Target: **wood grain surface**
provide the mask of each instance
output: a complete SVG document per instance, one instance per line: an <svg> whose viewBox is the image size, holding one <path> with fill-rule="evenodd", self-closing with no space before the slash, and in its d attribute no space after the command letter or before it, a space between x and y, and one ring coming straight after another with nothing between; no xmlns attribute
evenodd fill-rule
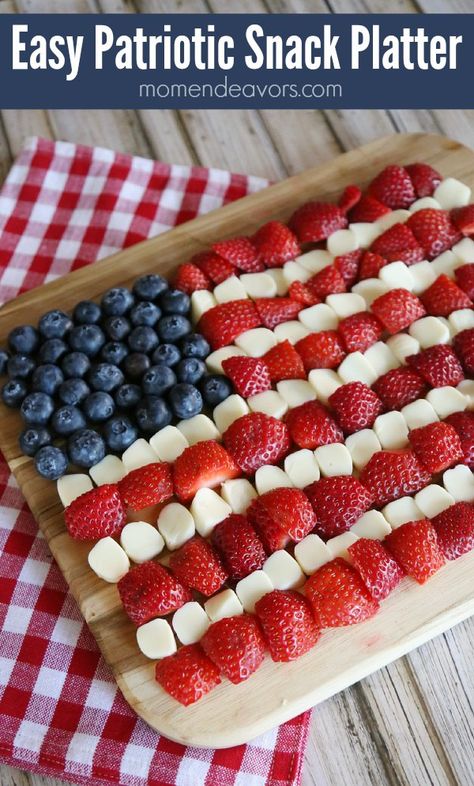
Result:
<svg viewBox="0 0 474 786"><path fill-rule="evenodd" d="M474 679L471 662L474 642L474 620L466 622L322 704L313 713L302 784L306 786L364 786L375 783L381 786L471 785L473 781L474 738L473 731ZM276 180L333 158L338 153L385 134L400 131L425 131L445 134L474 147L474 111L426 110L364 111L322 111L313 110L293 112L263 111L186 111L182 112L16 111L0 113L0 178L4 176L26 137L33 134L106 146L175 163L194 163L252 173ZM422 0L241 0L136 0L20 0L16 2L0 0L0 12L28 11L111 12L312 12L473 12L473 0ZM59 781L0 766L0 783L4 786L57 786Z"/></svg>

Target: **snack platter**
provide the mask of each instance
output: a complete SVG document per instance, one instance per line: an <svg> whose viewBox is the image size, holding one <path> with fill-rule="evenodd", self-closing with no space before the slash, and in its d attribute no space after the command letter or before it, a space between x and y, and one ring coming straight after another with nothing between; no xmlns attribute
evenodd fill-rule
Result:
<svg viewBox="0 0 474 786"><path fill-rule="evenodd" d="M181 743L211 747L226 747L239 744L292 717L369 674L474 613L473 551L443 565L424 587L405 577L384 600L378 613L351 627L326 627L317 642L305 654L291 662L273 662L267 653L256 673L236 685L224 678L208 693L190 706L182 706L155 682L156 661L144 657L137 645L136 628L124 614L116 586L101 580L87 565L92 542L72 539L64 526L64 512L54 484L37 474L32 460L22 455L17 443L22 420L0 403L0 446L52 551L126 699L142 718L166 736ZM266 222L274 220L287 221L298 207L311 200L337 203L346 186L355 182L361 189L389 164L403 165L421 161L434 167L445 178L456 178L468 187L474 187L474 152L442 137L414 134L382 139L191 222L169 232L35 290L7 304L0 310L0 347L5 346L11 329L26 322L35 324L44 313L58 306L70 313L80 299L100 300L104 292L114 286L131 285L136 278L149 272L170 276L180 265L224 238L251 236ZM346 448L341 437L328 440L315 450L322 476L351 475L352 461L347 449L358 428L344 423ZM449 476L442 493L453 492L452 502L469 498L470 470L461 465L461 471ZM462 410L455 401L465 393L449 393L447 414L441 414L446 400L439 401L439 382L418 396L432 401L441 422L449 413ZM373 426L384 450L404 449L409 440L398 445L395 431L404 421L399 411L385 435L381 424ZM246 472L261 495L283 484L271 465L284 461L268 461L267 476ZM287 395L291 411L299 406L300 387L277 387L280 402ZM448 323L430 316L430 309L412 315L411 324L428 314L430 330L447 331ZM405 492L411 494L429 484L432 473L440 485L440 471L434 468L421 485ZM348 539L332 556L347 558ZM297 447L306 447L297 437L298 423L293 422L292 437ZM422 348L434 345L419 325ZM280 554L285 544L272 546L266 541L266 552ZM311 499L314 508L323 521L323 502ZM355 442L350 455L364 479L364 465L357 466ZM346 403L341 403L340 424L349 417ZM309 321L306 334L328 329L330 325L314 328ZM470 310L469 299L462 304L463 293L457 311ZM389 272L385 274L390 285L380 293L405 285L389 282ZM416 446L414 437L411 444L418 456L427 446ZM304 568L308 557L303 547L299 564ZM301 582L288 583L276 589L298 588ZM305 357L305 371L319 366L311 364L311 358ZM433 517L423 509L420 515L402 519ZM303 542L310 528L292 540ZM177 496L188 504L194 500L183 493ZM331 462L341 462L338 473L331 470ZM225 448L231 440L223 426ZM459 463L459 458L443 465L445 469ZM134 512L130 520L140 520L139 510ZM333 256L346 253L334 246ZM389 522L395 532L401 521ZM467 319L466 328L473 327L467 315L458 318ZM346 460L351 461L349 470L341 468ZM236 390L243 381L234 376ZM283 464L292 480L290 464ZM315 567L303 571L311 577ZM211 535L201 527L199 535ZM324 535L340 535L342 529ZM346 383L353 379L349 368ZM265 396L265 385L257 395ZM437 275L445 270L441 262ZM290 568L282 566L285 577ZM328 292L344 292L333 288Z"/></svg>

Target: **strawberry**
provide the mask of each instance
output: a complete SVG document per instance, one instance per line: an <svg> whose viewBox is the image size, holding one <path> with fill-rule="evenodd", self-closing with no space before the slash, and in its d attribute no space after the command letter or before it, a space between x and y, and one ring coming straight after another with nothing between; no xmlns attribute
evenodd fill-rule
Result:
<svg viewBox="0 0 474 786"><path fill-rule="evenodd" d="M447 560L453 560L458 558L474 548L474 509L472 505L465 502L458 502L448 508L433 518L431 522L436 532L439 546Z"/></svg>
<svg viewBox="0 0 474 786"><path fill-rule="evenodd" d="M306 375L303 363L301 358L294 347L288 340L285 340L266 352L263 359L267 365L272 383L287 379L306 379Z"/></svg>
<svg viewBox="0 0 474 786"><path fill-rule="evenodd" d="M388 264L388 260L385 257L371 251L365 251L362 256L359 271L359 280L364 280L368 278L377 278L381 269Z"/></svg>
<svg viewBox="0 0 474 786"><path fill-rule="evenodd" d="M404 167L409 176L413 185L415 192L417 198L421 198L431 196L436 188L440 183L442 179L441 175L437 171L427 164L423 163L415 163Z"/></svg>
<svg viewBox="0 0 474 786"><path fill-rule="evenodd" d="M259 625L254 616L247 614L224 618L212 624L208 629L201 640L202 647L207 655L220 670L232 683L237 684L247 679L259 668L264 658L265 644Z"/></svg>
<svg viewBox="0 0 474 786"><path fill-rule="evenodd" d="M216 551L207 541L200 537L196 536L187 541L176 551L171 554L169 565L172 572L182 584L190 589L193 589L208 597L218 591L226 580L228 575Z"/></svg>
<svg viewBox="0 0 474 786"><path fill-rule="evenodd" d="M213 441L203 441L189 447L175 460L173 467L174 486L176 495L183 501L191 500L200 488L207 487L214 487L226 480L237 477L241 472L229 453L219 444Z"/></svg>
<svg viewBox="0 0 474 786"><path fill-rule="evenodd" d="M370 490L353 476L338 476L323 478L314 482L304 489L312 505L317 517L317 533L326 539L347 531L371 507L373 500Z"/></svg>
<svg viewBox="0 0 474 786"><path fill-rule="evenodd" d="M424 468L432 474L436 474L463 460L463 453L460 439L456 431L451 425L441 422L434 422L425 426L414 429L409 433L409 440L415 455Z"/></svg>
<svg viewBox="0 0 474 786"><path fill-rule="evenodd" d="M289 224L292 229L301 243L312 242L318 242L327 239L331 234L337 230L346 228L348 225L348 221L343 211L337 206L332 204L320 202L308 202L299 207L291 217Z"/></svg>
<svg viewBox="0 0 474 786"><path fill-rule="evenodd" d="M211 282L207 275L198 267L191 263L183 263L178 268L174 280L174 287L190 295L195 291L200 290L207 290L211 289Z"/></svg>
<svg viewBox="0 0 474 786"><path fill-rule="evenodd" d="M235 273L235 267L231 263L212 251L204 251L192 257L191 262L194 264L216 285L222 282Z"/></svg>
<svg viewBox="0 0 474 786"><path fill-rule="evenodd" d="M431 481L431 476L420 463L414 453L410 450L390 451L382 451L375 452L361 473L360 480L369 491L374 501L375 506L380 507L401 497L413 494L425 487Z"/></svg>
<svg viewBox="0 0 474 786"><path fill-rule="evenodd" d="M448 316L454 310L472 307L472 302L465 292L457 286L455 282L448 278L445 274L440 274L428 289L423 292L420 296L427 313L436 316Z"/></svg>
<svg viewBox="0 0 474 786"><path fill-rule="evenodd" d="M180 647L177 652L158 661L155 670L155 678L164 690L179 702L185 706L192 704L204 696L221 682L218 669L206 655L198 643Z"/></svg>
<svg viewBox="0 0 474 786"><path fill-rule="evenodd" d="M138 511L150 506L158 504L170 498L173 494L173 481L170 463L156 462L131 471L118 483L119 492L125 505L134 511Z"/></svg>
<svg viewBox="0 0 474 786"><path fill-rule="evenodd" d="M243 416L234 421L225 432L223 436L224 443L231 457L245 474L251 474L264 464L276 464L288 454L291 446L290 434L287 425L275 418L260 412L255 412Z"/></svg>
<svg viewBox="0 0 474 786"><path fill-rule="evenodd" d="M278 221L270 221L259 228L252 239L254 245L260 260L267 268L281 267L288 261L292 260L300 254L300 247L297 239L293 232L284 224Z"/></svg>
<svg viewBox="0 0 474 786"><path fill-rule="evenodd" d="M462 331L455 336L453 342L454 349L467 374L474 375L474 328L470 328Z"/></svg>
<svg viewBox="0 0 474 786"><path fill-rule="evenodd" d="M464 236L472 236L474 233L474 203L466 206L452 209L450 212L450 218L457 230Z"/></svg>
<svg viewBox="0 0 474 786"><path fill-rule="evenodd" d="M373 389L379 397L387 410L399 410L403 407L419 398L423 398L427 390L427 386L425 380L414 370L406 366L402 366L391 370L379 377L373 385Z"/></svg>
<svg viewBox="0 0 474 786"><path fill-rule="evenodd" d="M364 253L362 249L356 249L356 250L335 257L333 262L334 266L338 269L348 289L355 283L358 277L360 263Z"/></svg>
<svg viewBox="0 0 474 786"><path fill-rule="evenodd" d="M290 285L288 292L289 297L305 306L315 305L321 302L320 298L315 295L307 285L299 281L293 281Z"/></svg>
<svg viewBox="0 0 474 786"><path fill-rule="evenodd" d="M306 372L316 368L326 368L333 369L338 367L346 355L343 343L339 333L335 330L327 330L316 333L312 333L299 340L294 347L302 359Z"/></svg>
<svg viewBox="0 0 474 786"><path fill-rule="evenodd" d="M252 502L248 511L248 517L255 527L266 549L271 553L281 547L280 543L285 540L285 546L290 540L298 542L316 527L316 517L309 501L305 494L300 489L279 487L265 493Z"/></svg>
<svg viewBox="0 0 474 786"><path fill-rule="evenodd" d="M414 355L409 356L406 360L409 366L422 376L430 387L434 388L448 386L456 387L464 378L462 367L452 347L445 345L435 345Z"/></svg>
<svg viewBox="0 0 474 786"><path fill-rule="evenodd" d="M364 383L356 381L342 385L333 392L329 398L329 404L334 409L338 423L346 434L351 434L362 429L371 427L383 409L383 405L377 394Z"/></svg>
<svg viewBox="0 0 474 786"><path fill-rule="evenodd" d="M81 495L66 507L64 514L65 523L71 537L78 540L94 540L119 533L126 522L126 511L117 484L104 484Z"/></svg>
<svg viewBox="0 0 474 786"><path fill-rule="evenodd" d="M266 327L272 330L280 323L295 319L298 313L303 308L302 304L290 298L278 297L273 298L260 298L255 300L255 305L262 324Z"/></svg>
<svg viewBox="0 0 474 786"><path fill-rule="evenodd" d="M405 168L397 165L389 165L380 172L369 185L368 190L368 194L392 209L408 208L416 199L416 193L411 179Z"/></svg>
<svg viewBox="0 0 474 786"><path fill-rule="evenodd" d="M426 314L423 304L417 296L405 289L392 289L375 299L371 306L372 310L382 323L389 333L394 334L410 326L413 322Z"/></svg>
<svg viewBox="0 0 474 786"><path fill-rule="evenodd" d="M357 351L364 352L381 338L383 331L383 326L380 321L375 315L368 312L359 312L351 315L341 320L338 326L338 330L344 342L346 348L348 352L353 352Z"/></svg>
<svg viewBox="0 0 474 786"><path fill-rule="evenodd" d="M370 593L358 572L342 558L337 558L328 562L318 569L308 580L305 587L305 593L312 607L317 626L321 628L330 627L339 627L359 623L371 617L378 611L379 605Z"/></svg>
<svg viewBox="0 0 474 786"><path fill-rule="evenodd" d="M362 193L359 187L356 185L351 184L346 187L338 201L338 205L342 212L346 214L356 206L362 197Z"/></svg>
<svg viewBox="0 0 474 786"><path fill-rule="evenodd" d="M349 212L349 218L351 223L364 222L372 223L386 214L391 212L391 208L385 205L380 201L372 196L368 195L363 195L356 206Z"/></svg>
<svg viewBox="0 0 474 786"><path fill-rule="evenodd" d="M238 580L261 568L266 558L265 550L253 527L245 516L236 514L231 514L215 527L211 535L212 542L219 553L231 579Z"/></svg>
<svg viewBox="0 0 474 786"><path fill-rule="evenodd" d="M371 539L361 538L351 545L348 550L352 563L358 571L373 598L379 602L389 595L392 590L398 585L404 575L403 570L379 541Z"/></svg>
<svg viewBox="0 0 474 786"><path fill-rule="evenodd" d="M192 599L190 591L185 587L168 571L161 565L151 560L134 566L118 582L117 587L124 610L133 623L138 627L156 617L163 616L173 612Z"/></svg>
<svg viewBox="0 0 474 786"><path fill-rule="evenodd" d="M407 574L422 585L444 565L445 560L437 540L436 530L428 519L410 521L393 530L384 540L384 544Z"/></svg>
<svg viewBox="0 0 474 786"><path fill-rule="evenodd" d="M471 300L474 300L474 263L463 265L455 270L455 277L458 285L466 294Z"/></svg>
<svg viewBox="0 0 474 786"><path fill-rule="evenodd" d="M467 464L472 469L474 469L474 413L466 411L464 412L457 412L453 413L446 418L444 422L448 424L454 428L460 439L463 456L463 463Z"/></svg>
<svg viewBox="0 0 474 786"><path fill-rule="evenodd" d="M370 251L384 257L388 262L397 261L404 261L408 266L424 259L424 250L407 224L397 223L383 232L371 245Z"/></svg>
<svg viewBox="0 0 474 786"><path fill-rule="evenodd" d="M242 332L261 326L261 320L254 304L251 300L245 299L222 303L215 306L204 313L198 323L197 330L203 334L214 350L231 344Z"/></svg>
<svg viewBox="0 0 474 786"><path fill-rule="evenodd" d="M428 208L417 211L408 218L407 225L414 235L416 239L423 249L425 258L432 259L449 249L460 239L461 235L452 222L448 212L443 210Z"/></svg>
<svg viewBox="0 0 474 786"><path fill-rule="evenodd" d="M225 373L231 380L238 394L246 398L271 388L271 381L269 371L267 365L261 358L257 358L242 356L233 356L222 361L222 367Z"/></svg>
<svg viewBox="0 0 474 786"><path fill-rule="evenodd" d="M297 591L274 590L265 595L256 603L255 612L262 628L273 661L280 662L288 662L294 660L308 652L315 644L320 634L314 619L309 602Z"/></svg>
<svg viewBox="0 0 474 786"><path fill-rule="evenodd" d="M343 434L341 429L325 407L318 401L308 401L290 410L287 414L285 420L290 432L291 438L299 448L305 448L314 449L320 446L343 441Z"/></svg>
<svg viewBox="0 0 474 786"><path fill-rule="evenodd" d="M257 250L251 240L246 237L241 236L214 243L211 249L234 266L245 272L259 272L265 269L263 263L260 261Z"/></svg>
<svg viewBox="0 0 474 786"><path fill-rule="evenodd" d="M326 298L329 294L342 293L346 291L346 287L344 279L336 266L333 264L327 266L310 278L307 283L307 287L320 299Z"/></svg>

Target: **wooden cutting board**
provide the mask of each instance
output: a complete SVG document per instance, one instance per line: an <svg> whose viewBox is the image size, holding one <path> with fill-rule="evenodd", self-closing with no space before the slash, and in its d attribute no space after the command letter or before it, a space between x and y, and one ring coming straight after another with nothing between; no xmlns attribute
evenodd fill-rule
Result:
<svg viewBox="0 0 474 786"><path fill-rule="evenodd" d="M99 580L88 568L87 555L91 545L74 542L65 531L62 510L54 484L42 479L36 474L31 460L21 455L16 441L21 427L19 415L0 404L0 446L91 630L127 701L149 725L173 740L190 745L218 748L238 745L304 711L406 653L474 613L474 551L442 569L423 588L407 579L383 604L378 616L360 625L325 632L318 644L304 657L290 664L274 664L268 657L257 673L246 682L235 686L224 680L213 692L193 706L186 709L165 694L154 681L154 664L143 657L137 648L134 629L122 613L116 588ZM43 312L58 306L68 311L79 299L99 297L109 286L131 283L137 276L150 272L169 273L180 263L218 239L238 234L249 234L266 221L273 218L287 219L298 205L310 199L335 199L349 182L363 185L386 164L426 161L446 175L457 177L474 188L474 152L453 141L436 135L408 134L386 137L181 226L16 298L0 310L0 346L4 345L8 332L16 325L37 320Z"/></svg>

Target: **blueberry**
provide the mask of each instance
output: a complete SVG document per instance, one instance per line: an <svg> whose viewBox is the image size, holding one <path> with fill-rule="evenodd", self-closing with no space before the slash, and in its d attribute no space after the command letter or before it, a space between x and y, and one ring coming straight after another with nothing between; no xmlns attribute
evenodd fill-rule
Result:
<svg viewBox="0 0 474 786"><path fill-rule="evenodd" d="M183 357L193 357L201 359L205 359L209 354L211 350L209 343L206 340L201 334L191 333L180 341L180 347Z"/></svg>
<svg viewBox="0 0 474 786"><path fill-rule="evenodd" d="M70 460L76 465L80 467L89 468L93 466L103 459L106 452L105 443L102 437L95 431L91 429L82 429L68 438L67 448Z"/></svg>
<svg viewBox="0 0 474 786"><path fill-rule="evenodd" d="M115 413L115 404L114 400L110 394L102 391L98 391L90 394L84 401L82 407L85 414L88 419L93 422L102 422L107 420Z"/></svg>
<svg viewBox="0 0 474 786"><path fill-rule="evenodd" d="M135 298L130 291L123 287L116 287L107 291L104 295L101 301L101 306L105 314L109 316L122 316L133 306Z"/></svg>
<svg viewBox="0 0 474 786"><path fill-rule="evenodd" d="M37 329L30 325L13 328L8 337L8 343L11 350L16 353L23 354L33 354L39 343L39 335Z"/></svg>
<svg viewBox="0 0 474 786"><path fill-rule="evenodd" d="M233 392L233 388L229 379L223 375L216 374L212 375L208 375L201 380L199 387L205 402L209 407L214 407L230 396Z"/></svg>
<svg viewBox="0 0 474 786"><path fill-rule="evenodd" d="M149 274L141 277L136 280L133 286L133 293L137 299L153 301L161 294L168 289L168 283L166 279L161 276L154 274Z"/></svg>
<svg viewBox="0 0 474 786"><path fill-rule="evenodd" d="M123 372L115 365L108 363L100 363L92 367L88 375L88 382L93 390L100 391L111 392L124 383L125 379Z"/></svg>
<svg viewBox="0 0 474 786"><path fill-rule="evenodd" d="M158 366L153 366L144 373L141 382L143 392L147 395L153 395L160 396L170 389L176 383L177 379L175 374L169 367L162 365L156 365Z"/></svg>
<svg viewBox="0 0 474 786"><path fill-rule="evenodd" d="M68 466L68 461L64 451L57 447L49 445L43 447L36 453L34 462L36 470L41 476L49 480L56 480L65 474Z"/></svg>
<svg viewBox="0 0 474 786"><path fill-rule="evenodd" d="M176 368L176 375L179 382L186 383L193 385L199 381L203 377L206 372L206 365L202 360L192 357L181 359Z"/></svg>
<svg viewBox="0 0 474 786"><path fill-rule="evenodd" d="M125 358L122 364L122 368L126 376L127 377L133 379L140 379L144 373L151 365L150 360L146 354L142 353L132 353Z"/></svg>
<svg viewBox="0 0 474 786"><path fill-rule="evenodd" d="M169 425L172 419L172 414L168 405L162 398L154 396L147 396L141 402L136 410L135 415L137 423L141 431L148 434L154 433L166 426Z"/></svg>
<svg viewBox="0 0 474 786"><path fill-rule="evenodd" d="M148 326L139 326L134 328L128 337L128 344L131 350L134 352L150 353L158 346L159 342L158 336L153 328Z"/></svg>
<svg viewBox="0 0 474 786"><path fill-rule="evenodd" d="M117 366L121 364L124 359L129 353L129 349L123 342L111 341L104 345L100 354L101 359L106 363L112 364Z"/></svg>
<svg viewBox="0 0 474 786"><path fill-rule="evenodd" d="M51 310L42 316L39 322L39 331L45 339L59 338L63 338L72 327L72 320L66 313L58 309Z"/></svg>
<svg viewBox="0 0 474 786"><path fill-rule="evenodd" d="M34 361L29 355L17 354L10 357L7 363L7 370L8 374L11 379L25 379L29 377L34 370L36 365Z"/></svg>
<svg viewBox="0 0 474 786"><path fill-rule="evenodd" d="M76 351L85 353L88 357L95 357L105 343L105 335L99 326L95 325L80 325L73 328L69 335L69 343L71 348Z"/></svg>
<svg viewBox="0 0 474 786"><path fill-rule="evenodd" d="M107 445L110 450L121 453L129 447L138 437L138 431L129 418L122 416L116 416L107 421L104 428L104 434Z"/></svg>
<svg viewBox="0 0 474 786"><path fill-rule="evenodd" d="M60 368L53 364L45 364L37 367L33 373L32 378L32 387L33 391L40 391L48 394L53 395L64 380L64 376Z"/></svg>
<svg viewBox="0 0 474 786"><path fill-rule="evenodd" d="M100 322L102 316L102 312L100 306L94 302L89 300L85 300L79 302L74 309L73 314L73 319L76 324L96 324Z"/></svg>
<svg viewBox="0 0 474 786"><path fill-rule="evenodd" d="M6 382L2 389L2 399L5 405L12 408L19 408L22 402L27 394L28 390L26 383L21 379L14 379Z"/></svg>
<svg viewBox="0 0 474 786"><path fill-rule="evenodd" d="M5 375L7 371L7 363L10 356L10 354L5 350L1 350L0 348L0 376Z"/></svg>
<svg viewBox="0 0 474 786"><path fill-rule="evenodd" d="M67 353L68 347L62 339L57 338L53 338L45 341L40 347L38 357L42 363L56 363L61 357Z"/></svg>
<svg viewBox="0 0 474 786"><path fill-rule="evenodd" d="M144 325L153 327L160 318L162 313L160 308L150 301L140 301L130 310L130 319L133 325L136 326Z"/></svg>
<svg viewBox="0 0 474 786"><path fill-rule="evenodd" d="M128 409L133 408L138 404L142 397L142 393L141 389L138 385L126 383L121 386L115 391L114 396L116 406L122 409Z"/></svg>
<svg viewBox="0 0 474 786"><path fill-rule="evenodd" d="M86 399L90 393L90 389L86 382L81 378L69 378L60 385L58 393L58 396L61 402L68 405L76 406Z"/></svg>
<svg viewBox="0 0 474 786"><path fill-rule="evenodd" d="M37 427L30 427L21 432L19 439L19 445L21 450L24 455L32 457L37 453L39 449L52 443L52 438L51 433L44 426L39 426Z"/></svg>
<svg viewBox="0 0 474 786"><path fill-rule="evenodd" d="M160 339L165 342L175 342L182 338L191 332L192 327L191 324L187 318L181 315L175 314L177 315L169 315L162 317L158 323L157 329Z"/></svg>
<svg viewBox="0 0 474 786"><path fill-rule="evenodd" d="M70 352L63 357L61 361L61 367L65 377L68 378L75 378L84 377L87 372L90 368L91 364L90 360L87 355L81 352Z"/></svg>
<svg viewBox="0 0 474 786"><path fill-rule="evenodd" d="M54 411L54 402L51 396L43 392L34 392L27 395L24 399L21 405L20 410L24 422L28 425L45 425L49 420Z"/></svg>
<svg viewBox="0 0 474 786"><path fill-rule="evenodd" d="M78 407L70 405L64 405L56 410L52 416L51 423L53 430L59 435L64 436L68 436L81 429L86 426L86 421L82 412Z"/></svg>
<svg viewBox="0 0 474 786"><path fill-rule="evenodd" d="M200 413L203 407L203 401L202 396L198 389L191 384L183 383L179 383L173 387L169 394L169 401L174 414L177 418L184 419L190 418Z"/></svg>
<svg viewBox="0 0 474 786"><path fill-rule="evenodd" d="M132 328L129 320L124 316L110 316L104 322L104 330L109 339L114 342L121 341L129 334Z"/></svg>
<svg viewBox="0 0 474 786"><path fill-rule="evenodd" d="M181 358L181 354L177 346L173 344L165 344L158 345L152 356L153 363L157 365L165 365L171 367L175 366Z"/></svg>
<svg viewBox="0 0 474 786"><path fill-rule="evenodd" d="M184 315L188 313L190 309L190 297L185 293L176 289L171 289L162 293L158 300L158 303L162 310L166 314L177 314Z"/></svg>

